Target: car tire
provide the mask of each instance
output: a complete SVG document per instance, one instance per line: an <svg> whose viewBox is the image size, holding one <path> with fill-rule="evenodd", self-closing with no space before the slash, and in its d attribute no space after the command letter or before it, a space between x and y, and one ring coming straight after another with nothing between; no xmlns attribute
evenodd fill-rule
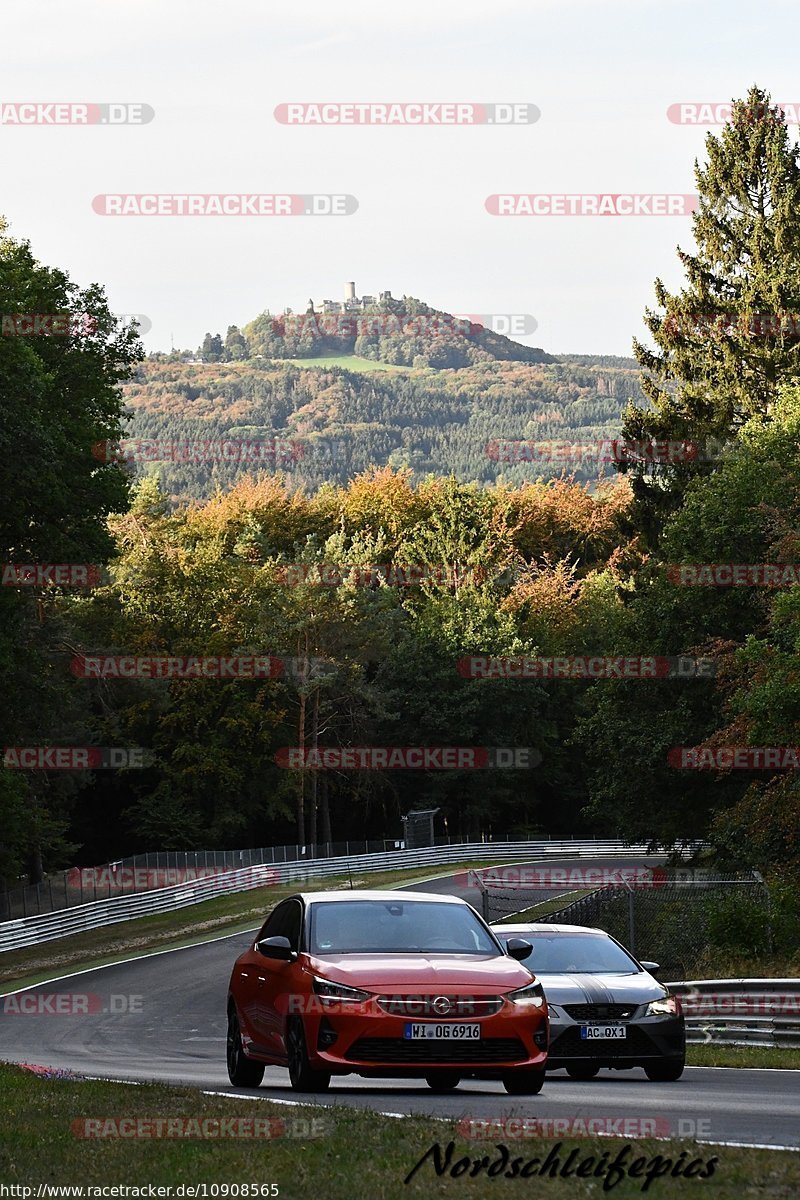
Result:
<svg viewBox="0 0 800 1200"><path fill-rule="evenodd" d="M326 1091L330 1083L331 1073L312 1068L309 1062L304 1026L301 1019L295 1018L287 1025L287 1055L291 1086L294 1091L312 1093Z"/></svg>
<svg viewBox="0 0 800 1200"><path fill-rule="evenodd" d="M566 1071L569 1077L575 1080L587 1081L596 1077L599 1072L599 1066L590 1063L584 1064L574 1064L567 1067Z"/></svg>
<svg viewBox="0 0 800 1200"><path fill-rule="evenodd" d="M264 1064L257 1062L246 1057L243 1046L240 1026L235 1006L231 1004L228 1011L228 1023L226 1045L228 1074L230 1081L234 1086L256 1088L261 1084L265 1069Z"/></svg>
<svg viewBox="0 0 800 1200"><path fill-rule="evenodd" d="M545 1071L541 1069L525 1069L506 1073L502 1078L503 1085L507 1093L513 1095L530 1095L537 1094L541 1091L545 1078Z"/></svg>
<svg viewBox="0 0 800 1200"><path fill-rule="evenodd" d="M685 1065L685 1060L681 1060L677 1062L667 1061L647 1065L643 1068L649 1080L655 1082L675 1082L682 1076Z"/></svg>
<svg viewBox="0 0 800 1200"><path fill-rule="evenodd" d="M436 1093L444 1093L453 1091L459 1086L461 1079L460 1075L455 1072L443 1071L436 1073L432 1073L425 1076L425 1080L429 1088Z"/></svg>

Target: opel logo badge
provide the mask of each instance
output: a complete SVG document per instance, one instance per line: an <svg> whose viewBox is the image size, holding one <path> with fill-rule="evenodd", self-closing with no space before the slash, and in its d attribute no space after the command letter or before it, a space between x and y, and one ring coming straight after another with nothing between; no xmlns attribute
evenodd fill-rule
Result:
<svg viewBox="0 0 800 1200"><path fill-rule="evenodd" d="M434 1011L437 1015L443 1016L449 1013L451 1009L451 1004L448 998L444 996L438 996L433 1000L432 1007Z"/></svg>

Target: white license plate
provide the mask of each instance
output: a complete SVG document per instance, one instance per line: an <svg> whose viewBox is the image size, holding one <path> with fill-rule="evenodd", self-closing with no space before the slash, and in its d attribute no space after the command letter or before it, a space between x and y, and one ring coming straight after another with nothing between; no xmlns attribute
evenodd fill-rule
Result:
<svg viewBox="0 0 800 1200"><path fill-rule="evenodd" d="M613 1040L626 1038L627 1032L626 1026L622 1025L592 1025L588 1026L581 1026L581 1038L586 1040L607 1039Z"/></svg>
<svg viewBox="0 0 800 1200"><path fill-rule="evenodd" d="M420 1023L409 1023L405 1024L404 1038L408 1040L476 1040L480 1040L480 1027L479 1023L461 1024L451 1022L438 1024L430 1022Z"/></svg>

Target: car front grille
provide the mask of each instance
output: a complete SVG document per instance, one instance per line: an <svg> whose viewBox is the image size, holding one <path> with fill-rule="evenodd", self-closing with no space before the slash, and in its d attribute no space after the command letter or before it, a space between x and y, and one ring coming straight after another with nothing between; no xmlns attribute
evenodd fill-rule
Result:
<svg viewBox="0 0 800 1200"><path fill-rule="evenodd" d="M523 1061L529 1056L520 1038L492 1038L479 1041L421 1040L370 1037L357 1040L346 1054L347 1059L354 1061L395 1064L440 1063L475 1064Z"/></svg>
<svg viewBox="0 0 800 1200"><path fill-rule="evenodd" d="M378 996L378 1003L382 1010L391 1015L420 1018L434 1018L439 1021L473 1019L478 1019L496 1014L502 1008L503 1000L501 996L488 996L474 997L470 996L396 995ZM435 1000L446 1000L449 1006L447 1012L439 1012L434 1006Z"/></svg>
<svg viewBox="0 0 800 1200"><path fill-rule="evenodd" d="M582 1022L602 1022L623 1020L632 1016L638 1005L629 1003L584 1003L582 1004L569 1004L561 1006L572 1019Z"/></svg>
<svg viewBox="0 0 800 1200"><path fill-rule="evenodd" d="M596 1040L582 1039L578 1028L570 1027L551 1041L549 1052L550 1058L603 1058L622 1059L640 1056L653 1056L660 1052L651 1040L638 1026L628 1025L626 1039L600 1039Z"/></svg>

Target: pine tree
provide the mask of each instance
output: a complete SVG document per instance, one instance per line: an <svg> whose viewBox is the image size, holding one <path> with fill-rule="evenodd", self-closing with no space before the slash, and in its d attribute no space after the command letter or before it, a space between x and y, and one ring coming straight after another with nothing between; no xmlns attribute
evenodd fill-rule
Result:
<svg viewBox="0 0 800 1200"><path fill-rule="evenodd" d="M645 322L658 348L653 351L634 339L634 353L643 371L641 387L653 406L649 411L630 404L622 427L628 443L691 442L685 461L670 462L672 450L658 463L658 453L621 463L620 469L631 473L635 499L634 516L646 539L654 545L667 514L678 507L688 478L699 472L709 472L720 448L753 413L769 414L779 386L800 373L800 146L790 144L784 115L765 92L753 86L746 99L734 102L731 119L719 136L707 135L707 166L694 165L700 201L692 220L696 254L677 249L688 283L678 294L669 293L660 278L655 281L656 300L663 312L646 310Z"/></svg>

